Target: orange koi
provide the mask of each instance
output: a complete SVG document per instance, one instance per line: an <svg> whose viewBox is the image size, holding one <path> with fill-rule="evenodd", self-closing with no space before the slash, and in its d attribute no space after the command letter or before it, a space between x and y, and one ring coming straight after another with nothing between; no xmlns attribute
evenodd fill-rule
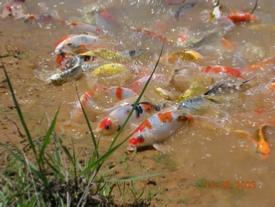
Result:
<svg viewBox="0 0 275 207"><path fill-rule="evenodd" d="M248 22L253 21L258 19L258 17L254 15L253 14L253 13L257 7L258 1L259 0L256 0L256 2L254 6L254 7L250 13L245 12L241 12L241 11L228 15L227 18L231 20L233 23L238 24L242 22Z"/></svg>
<svg viewBox="0 0 275 207"><path fill-rule="evenodd" d="M227 18L231 20L233 23L238 24L242 22L249 22L255 20L259 19L258 18L258 17L250 13L240 12L236 12L238 13L234 13L227 16Z"/></svg>
<svg viewBox="0 0 275 207"><path fill-rule="evenodd" d="M231 42L225 38L223 37L222 36L221 41L224 47L228 48L228 49L232 50L234 47L232 43L233 42Z"/></svg>
<svg viewBox="0 0 275 207"><path fill-rule="evenodd" d="M250 66L246 67L246 71L248 72L250 71L254 71L265 68L267 65L271 64L275 64L275 55L274 57L270 57L266 59L265 59L262 61L254 64Z"/></svg>
<svg viewBox="0 0 275 207"><path fill-rule="evenodd" d="M207 68L202 70L201 72L208 73L212 72L213 73L224 73L230 75L234 77L242 77L242 74L240 70L238 69L230 68L222 66L208 66Z"/></svg>
<svg viewBox="0 0 275 207"><path fill-rule="evenodd" d="M255 144L257 148L257 151L261 154L263 158L267 158L271 151L270 146L266 137L264 134L264 129L269 125L263 124L262 124L257 131L254 139Z"/></svg>
<svg viewBox="0 0 275 207"><path fill-rule="evenodd" d="M105 20L110 21L117 22L117 20L114 15L113 15L106 10L100 12L100 16Z"/></svg>
<svg viewBox="0 0 275 207"><path fill-rule="evenodd" d="M128 104L120 107L113 111L106 117L101 120L98 125L95 131L97 133L101 133L104 135L109 135L114 133L117 131L119 131L122 125L126 120L129 114L133 107L133 104ZM157 111L160 111L160 107L148 102L141 102L137 104L137 105L134 112L130 118L128 122L128 123L137 122L137 121L141 122L145 119L146 115Z"/></svg>

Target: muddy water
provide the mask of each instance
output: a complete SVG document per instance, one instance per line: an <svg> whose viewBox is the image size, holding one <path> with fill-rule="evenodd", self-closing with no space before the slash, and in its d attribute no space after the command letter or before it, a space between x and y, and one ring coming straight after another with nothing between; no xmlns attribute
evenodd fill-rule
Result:
<svg viewBox="0 0 275 207"><path fill-rule="evenodd" d="M199 79L209 88L215 83L222 80L238 81L238 78L222 74L202 74L200 71L210 65L221 65L234 68L240 68L244 79L258 75L242 89L223 94L219 104L210 103L191 113L208 117L223 126L219 128L205 123L190 124L173 134L162 146L165 155L151 148L145 149L130 155L125 154L126 144L119 149L110 160L109 164L115 166L115 176L134 175L170 170L176 170L164 175L140 182L137 187L146 189L146 196L152 198L152 205L159 206L191 205L196 206L271 206L275 201L273 194L275 181L274 152L274 128L270 127L265 131L271 148L271 154L264 159L257 153L252 138L261 124L275 125L274 90L269 88L274 77L274 62L257 69L246 72L246 67L274 56L274 2L270 0L260 0L255 15L259 16L257 21L234 26L230 21L224 21L222 25L210 22L208 16L213 3L206 1L199 1L194 8L184 10L178 21L173 17L179 5L169 5L164 1L106 1L105 5L94 1L84 1L77 4L73 1L60 2L46 1L46 12L57 11L60 17L68 21L84 21L99 27L104 32L99 35L106 47L117 50L145 48L150 51L144 56L126 63L127 67L136 69L140 75L153 68L162 45L159 38L152 38L144 34L133 32L132 28L146 28L166 37L169 43L164 47L164 54L170 54L185 47L183 42L177 44L177 38L182 35L194 42L216 31L222 31L224 37L233 44L233 48L228 48L221 43L219 35L206 37L199 47L192 48L204 56L200 62L190 62L186 61L170 63L163 57L156 73L171 75L175 69L185 68L170 83L165 78L152 82L145 94L145 100L161 105L165 100L155 92L155 87L161 87L172 92L176 96L183 94L193 82ZM52 119L59 105L60 109L56 131L63 137L64 143L70 145L72 139L83 160L91 152L92 144L87 128L81 117L71 120L70 112L74 109L77 98L76 86L80 95L90 89L94 81L84 77L75 81L68 82L60 86L49 84L35 77L34 71L53 73L57 67L55 62L54 45L63 36L81 32L91 28L71 28L61 24L58 20L46 21L29 21L15 20L12 16L0 20L1 55L18 53L17 57L7 57L3 58L24 115L32 134L36 137L42 136L48 124L48 119ZM4 80L4 74L1 72L0 105L1 141L10 144L23 142L14 123L18 125L20 131L24 134L16 115L14 106ZM250 11L255 2L241 1L222 1L223 10L226 15L238 9ZM28 1L23 6L26 13L43 14L37 3ZM99 92L96 101L105 107L113 106L116 100L106 97ZM101 153L105 152L114 136L103 136L101 140ZM96 14L105 10L115 17L115 21L95 18ZM102 116L89 111L91 126L95 128ZM139 78L133 75L133 79L120 78L123 87ZM119 137L120 141L132 131L131 126ZM6 154L1 152L1 163L5 164ZM104 85L111 86L111 81L103 80ZM119 192L113 192L119 201Z"/></svg>

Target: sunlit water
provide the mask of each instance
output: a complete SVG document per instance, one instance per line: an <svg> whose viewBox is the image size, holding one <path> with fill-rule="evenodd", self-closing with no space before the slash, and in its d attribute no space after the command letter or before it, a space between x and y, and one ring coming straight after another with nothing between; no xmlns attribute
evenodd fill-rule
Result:
<svg viewBox="0 0 275 207"><path fill-rule="evenodd" d="M149 49L146 55L126 63L130 73L135 69L140 73L152 70L157 60L162 44L159 38L136 32L131 28L146 28L166 37L169 43L164 46L163 56L156 72L171 75L175 69L185 68L174 78L174 82L168 82L168 78L153 81L145 93L145 100L161 105L165 100L155 92L155 87L162 87L178 96L184 93L193 82L200 78L208 87L221 80L237 80L237 78L220 74L202 74L200 71L210 65L220 65L239 69L244 72L243 79L250 78L257 74L256 78L247 84L250 86L242 90L224 94L222 104L208 104L198 111L192 112L209 118L221 124L223 128L217 128L200 124L191 124L174 133L162 146L166 153L163 158L152 148L139 151L131 157L131 170L120 174L141 174L162 171L166 169L178 169L163 178L156 178L157 184L155 191L161 191L159 205L191 204L217 206L271 206L275 202L273 193L275 189L274 140L275 130L271 127L266 131L271 149L270 155L265 159L261 158L254 147L253 136L261 124L275 125L274 90L268 89L274 77L274 62L257 70L245 73L246 67L274 56L274 9L275 5L272 0L260 0L254 13L259 19L254 22L236 25L227 20L220 24L209 21L209 13L213 5L212 1L200 1L192 8L184 10L178 21L173 17L179 5L170 5L165 1L107 1L103 4L96 1L74 1L58 2L49 0L44 2L44 12L56 11L61 19L86 23L98 27L103 31L99 36L105 47L116 50L139 49ZM75 84L80 95L88 90L94 80L83 77L79 80L66 83L60 86L51 85L37 79L33 71L54 71L57 67L55 62L54 45L62 36L88 31L89 27L71 28L55 20L48 22L15 20L12 16L0 20L1 34L1 55L5 55L6 47L18 48L26 53L28 57L20 60L9 58L4 59L12 81L19 102L33 132L39 135L43 130L40 126L47 118L51 119L59 106L61 106L56 131L64 135L64 142L70 143L72 137L76 145L81 147L93 146L87 133L86 123L80 118L71 121L70 112L74 109L77 98ZM216 31L221 33L213 37L209 36L201 45L192 49L202 54L203 58L197 62L182 61L170 64L165 59L165 55L185 48L183 43L177 43L178 36L186 36L188 41L195 41ZM253 1L234 1L221 1L225 14L240 9L248 11L255 5ZM27 1L23 6L26 13L43 14L37 2ZM1 88L1 109L13 104L7 89ZM115 104L114 100L99 94L96 101L105 107L109 107ZM126 143L113 156L112 161L125 159ZM113 136L102 137L101 145L102 153L108 148ZM101 19L99 13L106 10L115 17L115 21ZM94 129L102 116L97 116L90 111L91 124ZM138 76L128 79L120 77L122 86L126 86L136 80ZM222 35L233 44L233 49L226 48L221 41ZM194 182L205 179L203 188L192 189ZM134 129L129 127L119 138L120 141ZM241 130L250 134L243 138L234 130ZM102 79L100 83L112 87L111 83ZM159 156L161 158L148 161L144 158ZM1 73L1 80L5 79ZM1 3L2 9L5 3ZM8 139L4 135L3 140Z"/></svg>

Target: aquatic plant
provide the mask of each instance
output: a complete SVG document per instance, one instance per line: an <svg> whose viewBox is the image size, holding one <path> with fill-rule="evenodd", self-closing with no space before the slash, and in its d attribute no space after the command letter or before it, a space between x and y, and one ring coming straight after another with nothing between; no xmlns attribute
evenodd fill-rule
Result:
<svg viewBox="0 0 275 207"><path fill-rule="evenodd" d="M70 149L62 143L62 139L56 134L54 130L60 108L58 108L42 140L33 137L24 119L24 117L16 97L10 80L4 64L1 58L2 66L13 101L21 124L22 124L29 149L28 151L22 146L13 146L14 150L1 142L0 145L6 149L13 158L4 168L0 173L0 201L0 206L96 206L101 206L112 205L112 201L111 194L114 187L114 183L119 183L118 187L123 200L126 190L130 191L134 198L133 205L138 205L147 206L148 204L142 198L144 191L139 192L136 188L133 181L158 175L164 173L158 173L117 178L109 178L104 176L104 173L100 172L101 167L106 161L121 145L127 141L130 136L127 137L120 142L116 143L117 139L125 126L147 87L158 65L163 49L163 45L161 51L153 70L141 93L135 102L132 110L120 130L114 138L107 151L103 154L99 154L99 146L100 138L96 140L84 109L82 105L81 106L91 137L93 145L93 151L91 157L82 164L74 147ZM130 185L125 186L125 182L130 182ZM121 183L125 187L120 187ZM147 200L151 197L147 195Z"/></svg>

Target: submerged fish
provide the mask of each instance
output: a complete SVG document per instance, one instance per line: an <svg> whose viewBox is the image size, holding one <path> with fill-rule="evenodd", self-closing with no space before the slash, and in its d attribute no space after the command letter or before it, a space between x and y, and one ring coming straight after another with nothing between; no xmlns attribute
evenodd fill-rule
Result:
<svg viewBox="0 0 275 207"><path fill-rule="evenodd" d="M254 141L257 148L257 151L261 154L263 158L265 158L269 155L271 151L270 146L268 142L267 138L264 134L264 131L268 125L264 124L262 125L261 125L257 131L255 136L254 137Z"/></svg>
<svg viewBox="0 0 275 207"><path fill-rule="evenodd" d="M94 86L93 90L94 91L87 91L80 96L80 101L82 105L85 109L91 110L99 114L107 114L112 112L112 111L125 104L125 103L120 104L122 105L116 105L112 107L106 108L103 107L97 104L95 100L95 92L92 92L95 91L99 91L100 94L104 93L104 95L116 100L121 101L119 100L124 100L128 98L136 96L136 92L130 89L122 87L108 87L110 88L99 86ZM82 115L82 110L79 103L77 102L75 110L71 113L72 119L76 118Z"/></svg>
<svg viewBox="0 0 275 207"><path fill-rule="evenodd" d="M95 131L97 133L101 133L104 135L109 135L114 133L120 130L121 127L126 120L129 114L133 107L133 104L127 104L113 111L106 117L101 120L98 125ZM148 102L142 102L138 103L128 122L129 123L136 122L138 121L139 123L143 121L148 113L152 113L158 111L160 111L160 107Z"/></svg>
<svg viewBox="0 0 275 207"><path fill-rule="evenodd" d="M197 1L193 1L195 2L189 2L185 3L177 9L177 10L174 16L177 20L181 17L184 11L192 8L197 4Z"/></svg>

